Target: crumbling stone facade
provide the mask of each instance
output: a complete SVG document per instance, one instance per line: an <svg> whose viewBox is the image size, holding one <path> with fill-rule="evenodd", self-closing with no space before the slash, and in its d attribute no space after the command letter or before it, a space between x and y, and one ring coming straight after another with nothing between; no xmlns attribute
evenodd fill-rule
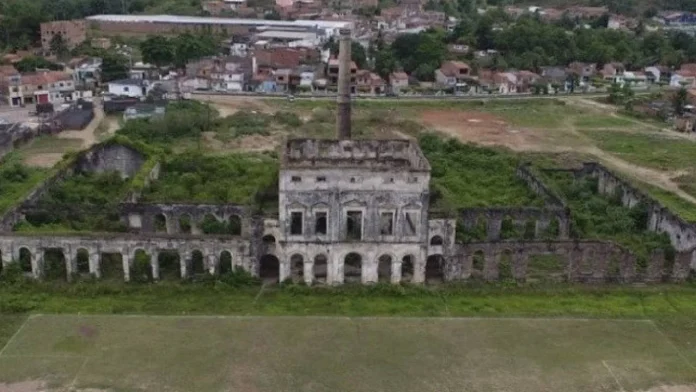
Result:
<svg viewBox="0 0 696 392"><path fill-rule="evenodd" d="M329 140L294 139L284 144L279 181L278 216L259 216L248 206L225 204L137 203L133 197L120 205L121 216L130 233L81 235L19 235L6 228L0 235L0 252L3 266L20 259L21 252L31 261L30 275L41 278L45 269L44 256L48 250L63 253L68 280L77 270L78 251L88 254L90 274L100 277L105 266L104 254L119 254L123 278L129 281L136 250L150 256L151 275L155 280L160 277L159 255L164 252L178 252L180 277L192 276L194 255L202 256L205 271L214 275L222 270L221 259L229 260L226 269L240 267L268 281L290 280L312 284L454 281L514 279L522 282L530 277L531 261L535 256L554 255L559 261L555 278L569 282L641 282L684 281L693 267L692 256L696 240L696 229L599 165L592 163L572 172L577 176L597 176L600 192L610 195L620 192L622 200L627 207L646 202L650 209L650 228L670 234L677 251L673 261L656 251L647 264L639 265L631 251L609 241L569 241L570 211L564 200L553 192L528 165L521 165L517 176L545 201L545 207L464 208L455 216L434 216L429 210L430 165L415 142L407 140ZM81 157L74 166L59 173L32 193L24 205L32 204L51 186L76 171L118 170L126 177L134 175L143 162L142 156L127 147L105 146ZM484 242L457 243L457 230L469 230L485 225ZM525 233L523 241L510 241L503 237L504 224L512 225L517 233ZM230 228L224 235L205 234L205 225L212 221ZM3 218L3 223L21 220L22 209L18 208ZM556 230L549 236L550 228L555 222Z"/></svg>

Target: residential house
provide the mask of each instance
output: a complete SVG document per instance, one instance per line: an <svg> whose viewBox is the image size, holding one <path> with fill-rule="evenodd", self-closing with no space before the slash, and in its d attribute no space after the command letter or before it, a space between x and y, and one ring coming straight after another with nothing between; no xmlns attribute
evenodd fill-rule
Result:
<svg viewBox="0 0 696 392"><path fill-rule="evenodd" d="M251 60L235 56L221 57L216 56L191 62L187 64L186 69L187 78L185 79L183 87L189 91L199 89L211 89L216 91L233 92L245 91L248 80L251 75Z"/></svg>
<svg viewBox="0 0 696 392"><path fill-rule="evenodd" d="M12 106L19 106L21 103L21 95L18 90L14 92L12 87L17 86L21 78L19 72L11 65L0 65L0 101L6 101Z"/></svg>
<svg viewBox="0 0 696 392"><path fill-rule="evenodd" d="M97 87L101 81L100 75L101 73L102 59L97 57L92 57L83 59L70 66L73 70L73 79L77 87L87 89L91 89Z"/></svg>
<svg viewBox="0 0 696 392"><path fill-rule="evenodd" d="M612 84L616 84L623 85L624 81L624 75L625 69L624 65L620 63L613 62L605 64L602 69L599 73L604 81Z"/></svg>
<svg viewBox="0 0 696 392"><path fill-rule="evenodd" d="M624 71L623 78L625 83L629 83L633 87L640 88L644 88L648 86L648 79L646 73L638 71Z"/></svg>
<svg viewBox="0 0 696 392"><path fill-rule="evenodd" d="M137 62L131 66L129 70L129 79L152 80L156 80L160 78L159 70L155 65L148 64L141 62Z"/></svg>
<svg viewBox="0 0 696 392"><path fill-rule="evenodd" d="M300 90L304 90L309 91L313 90L314 81L316 72L314 67L308 65L304 65L296 68L293 73L295 75L299 78L298 86Z"/></svg>
<svg viewBox="0 0 696 392"><path fill-rule="evenodd" d="M384 80L378 75L368 70L360 70L356 72L356 88L358 93L363 93L377 95L384 93L385 84Z"/></svg>
<svg viewBox="0 0 696 392"><path fill-rule="evenodd" d="M117 96L124 96L136 98L144 98L149 90L149 83L147 80L137 79L122 79L109 82L108 85L108 93Z"/></svg>
<svg viewBox="0 0 696 392"><path fill-rule="evenodd" d="M669 86L673 87L684 87L689 88L696 87L696 64L691 63L687 63L682 65L679 70L673 72L670 78Z"/></svg>
<svg viewBox="0 0 696 392"><path fill-rule="evenodd" d="M562 67L552 66L547 67L541 67L541 77L540 81L545 85L548 91L554 91L556 86L560 92L568 91L569 90L572 92L576 87L571 80L566 69Z"/></svg>
<svg viewBox="0 0 696 392"><path fill-rule="evenodd" d="M15 94L11 103L14 105L18 101L20 105L27 104L54 103L62 103L76 100L82 96L81 92L76 92L75 85L71 75L67 73L59 71L47 71L43 72L38 72L22 74L18 85L10 87ZM21 99L17 100L18 94L21 95Z"/></svg>
<svg viewBox="0 0 696 392"><path fill-rule="evenodd" d="M232 10L236 10L243 7L246 3L246 0L223 0L223 2L227 8L227 9Z"/></svg>
<svg viewBox="0 0 696 392"><path fill-rule="evenodd" d="M477 89L482 92L486 92L490 94L511 94L517 92L517 78L514 73L506 72L498 72L490 70L479 70L478 75L478 84Z"/></svg>
<svg viewBox="0 0 696 392"><path fill-rule="evenodd" d="M572 62L567 68L568 73L576 76L580 87L584 87L589 85L592 78L597 72L596 64L592 63Z"/></svg>
<svg viewBox="0 0 696 392"><path fill-rule="evenodd" d="M278 69L272 73L275 80L276 92L287 92L291 90L291 73L292 73L291 69Z"/></svg>
<svg viewBox="0 0 696 392"><path fill-rule="evenodd" d="M338 83L339 67L339 63L338 59L334 58L330 58L327 65L326 75L327 77L329 86L336 88ZM353 61L351 61L350 69L351 77L351 93L355 93L356 89L356 78L358 69L356 63Z"/></svg>
<svg viewBox="0 0 696 392"><path fill-rule="evenodd" d="M404 72L393 72L389 77L389 81L392 92L398 94L404 89L407 89L409 85L409 76Z"/></svg>
<svg viewBox="0 0 696 392"><path fill-rule="evenodd" d="M468 88L468 82L471 78L471 70L468 64L460 61L445 61L440 68L435 71L435 80L438 85L447 88L452 88L456 91L460 91Z"/></svg>
<svg viewBox="0 0 696 392"><path fill-rule="evenodd" d="M518 93L527 93L532 92L532 88L540 81L541 77L540 75L530 71L526 70L522 70L514 73L517 79L517 84L516 89Z"/></svg>

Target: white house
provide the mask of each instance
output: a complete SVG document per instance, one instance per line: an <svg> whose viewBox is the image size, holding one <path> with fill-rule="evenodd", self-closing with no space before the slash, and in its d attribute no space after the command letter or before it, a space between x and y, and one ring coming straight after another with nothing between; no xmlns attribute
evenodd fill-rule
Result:
<svg viewBox="0 0 696 392"><path fill-rule="evenodd" d="M683 87L690 88L696 86L696 76L692 73L688 71L684 71L680 70L681 71L676 71L671 75L670 82L670 87Z"/></svg>
<svg viewBox="0 0 696 392"><path fill-rule="evenodd" d="M113 95L140 98L145 97L149 89L149 85L148 81L139 79L124 79L108 82L108 93Z"/></svg>
<svg viewBox="0 0 696 392"><path fill-rule="evenodd" d="M235 10L243 6L246 2L246 0L223 0L223 1L228 8L232 10Z"/></svg>

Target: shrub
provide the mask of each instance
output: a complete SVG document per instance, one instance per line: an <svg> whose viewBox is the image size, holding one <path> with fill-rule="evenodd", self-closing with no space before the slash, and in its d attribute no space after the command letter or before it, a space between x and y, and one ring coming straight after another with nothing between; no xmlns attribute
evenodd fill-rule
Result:
<svg viewBox="0 0 696 392"><path fill-rule="evenodd" d="M231 286L236 287L253 286L258 285L261 283L260 279L254 276L249 272L239 266L235 266L235 268L229 272L220 276L219 281Z"/></svg>

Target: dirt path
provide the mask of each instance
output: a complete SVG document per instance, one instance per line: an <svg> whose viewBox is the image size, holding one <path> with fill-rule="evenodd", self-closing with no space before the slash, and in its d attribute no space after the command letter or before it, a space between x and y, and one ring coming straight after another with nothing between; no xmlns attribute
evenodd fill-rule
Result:
<svg viewBox="0 0 696 392"><path fill-rule="evenodd" d="M88 126L81 130L64 131L58 134L58 138L69 139L82 139L82 148L88 148L99 141L96 140L95 132L104 118L103 107L95 102L94 111L95 116Z"/></svg>
<svg viewBox="0 0 696 392"><path fill-rule="evenodd" d="M60 139L80 140L81 144L80 149L86 149L99 142L96 133L95 133L103 121L108 121L107 128L107 133L110 135L114 134L119 127L118 121L111 120L105 117L102 106L95 102L95 116L85 129L81 130L76 130L64 131L55 136ZM45 168L51 168L62 159L65 151L60 152L50 152L33 154L25 158L24 162L30 166Z"/></svg>

